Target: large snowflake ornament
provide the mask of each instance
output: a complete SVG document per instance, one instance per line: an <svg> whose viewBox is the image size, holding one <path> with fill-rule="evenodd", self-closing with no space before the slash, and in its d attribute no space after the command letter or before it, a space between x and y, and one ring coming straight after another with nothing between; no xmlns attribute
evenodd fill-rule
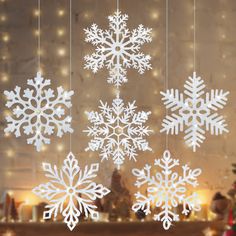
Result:
<svg viewBox="0 0 236 236"><path fill-rule="evenodd" d="M7 98L6 106L12 109L12 115L6 117L7 123L7 128L4 129L5 133L14 133L16 137L21 136L21 128L27 136L31 136L27 140L27 144L33 144L39 152L42 148L43 144L49 144L50 142L49 136L53 134L55 129L57 130L57 136L60 137L67 132L71 133L74 131L71 127L71 117L65 115L65 111L64 107L69 108L71 107L71 96L75 93L72 91L66 91L61 87L57 87L57 94L50 88L46 88L51 84L50 80L46 80L42 77L40 72L38 72L36 77L27 81L27 83L30 87L23 91L23 95L21 95L21 88L17 86L13 91L3 91Z"/></svg>
<svg viewBox="0 0 236 236"><path fill-rule="evenodd" d="M138 28L131 31L127 28L126 21L129 19L127 14L122 15L118 9L114 15L108 17L109 23L109 30L105 30L99 29L97 25L93 24L91 28L85 29L86 38L85 41L91 43L96 47L96 51L90 55L86 55L85 58L86 63L85 66L86 69L91 69L95 74L100 68L106 67L109 71L108 83L115 84L118 88L123 83L127 82L126 73L127 75L127 68L133 68L137 70L141 74L143 74L145 70L151 69L150 61L151 57L140 52L140 46L146 43L151 42L151 29L147 28L145 29L143 25L139 25Z"/></svg>
<svg viewBox="0 0 236 236"><path fill-rule="evenodd" d="M178 90L171 89L161 93L163 97L162 99L167 109L169 109L174 113L166 116L163 121L162 126L161 132L164 132L174 134L184 131L185 135L184 139L188 146L192 147L193 151L195 152L197 147L200 147L200 145L205 139L205 130L210 132L213 135L218 135L224 132L228 132L227 125L223 116L218 115L216 111L223 108L227 101L227 96L230 92L223 92L223 90L211 90L210 93L205 93L204 90L205 86L204 82L201 78L196 75L196 72L194 72L192 77L189 77L184 86L185 87L184 94L179 92ZM184 129L186 125L187 129ZM184 96L185 93L186 99Z"/></svg>
<svg viewBox="0 0 236 236"><path fill-rule="evenodd" d="M198 184L197 178L201 173L201 169L196 169L192 170L186 165L182 166L182 176L178 175L178 173L173 171L173 167L179 166L179 160L171 158L170 151L166 150L163 155L162 159L155 159L155 166L159 167L161 170L153 175L151 173L151 165L145 165L143 169L133 169L132 172L137 178L135 185L139 188L147 187L146 195L139 192L135 193L136 201L132 207L133 211L138 212L136 211L141 210L147 215L151 213L151 208L155 207L159 209L157 213L154 216L154 220L161 221L165 230L169 229L173 221L178 221L179 217L174 208L178 207L179 204L183 205L182 214L188 215L191 210L200 211L200 202L196 192L188 193L187 185L191 185L194 189Z"/></svg>
<svg viewBox="0 0 236 236"><path fill-rule="evenodd" d="M126 155L130 160L132 159L136 161L137 150L147 151L145 150L152 150L149 146L147 141L145 140L145 136L149 135L152 131L149 127L142 125L148 120L148 116L152 113L143 111L135 113L136 106L135 105L135 101L130 103L126 106L121 98L117 94L117 97L113 100L111 108L107 103L100 102L100 113L92 111L87 113L88 119L93 125L86 130L83 131L93 138L89 143L86 151L90 150L93 151L101 150L100 157L101 155L102 160L108 160L111 156L114 162L118 167L123 164Z"/></svg>
<svg viewBox="0 0 236 236"><path fill-rule="evenodd" d="M43 169L50 181L44 184L41 184L33 189L33 193L40 197L49 201L44 212L43 218L46 219L56 218L60 213L64 217L64 221L67 225L70 230L72 231L79 221L79 217L83 212L87 218L90 215L92 219L97 220L99 216L99 214L96 210L97 207L93 204L97 198L101 198L111 192L105 187L101 184L97 184L92 181L97 175L97 172L99 168L99 164L97 163L90 166L85 166L84 171L78 166L78 162L74 157L73 153L69 153L67 157L64 161L62 168L59 171L56 165L52 166L48 163L43 163Z"/></svg>

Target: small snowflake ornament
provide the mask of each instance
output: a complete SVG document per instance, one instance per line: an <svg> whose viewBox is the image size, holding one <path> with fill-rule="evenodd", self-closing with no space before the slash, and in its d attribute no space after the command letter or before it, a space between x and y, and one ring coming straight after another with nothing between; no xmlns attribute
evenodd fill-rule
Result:
<svg viewBox="0 0 236 236"><path fill-rule="evenodd" d="M124 16L118 9L114 15L108 17L109 23L109 30L105 30L99 29L97 25L93 24L91 28L85 29L86 38L85 41L91 43L96 47L96 51L90 55L86 55L85 58L86 63L85 66L86 69L91 69L95 73L100 69L105 67L109 70L109 74L108 83L114 84L118 87L128 81L126 76L128 68L133 68L137 70L141 75L147 70L151 69L150 61L151 57L140 52L140 47L145 43L151 42L151 29L147 28L145 29L143 25L139 25L138 28L131 31L127 28L126 22L128 19L128 15L124 14Z"/></svg>
<svg viewBox="0 0 236 236"><path fill-rule="evenodd" d="M224 132L228 132L227 125L224 118L216 113L217 110L222 109L225 105L227 101L227 96L230 92L223 92L223 90L211 90L210 93L205 93L204 90L205 87L204 82L201 78L196 75L196 72L194 72L192 77L189 77L184 86L185 87L184 94L179 92L179 90L175 89L169 89L165 92L161 92L162 98L167 109L169 109L174 113L170 115L167 115L163 121L162 126L161 132L164 132L173 134L177 134L184 131L185 135L184 139L188 146L192 147L193 151L195 152L197 147L200 147L200 145L205 139L205 130L210 132L213 135L218 135ZM185 93L186 97L183 97Z"/></svg>
<svg viewBox="0 0 236 236"><path fill-rule="evenodd" d="M98 198L101 198L111 192L105 187L101 184L97 184L92 181L97 175L97 172L99 168L99 164L92 164L90 167L86 165L83 171L78 165L78 161L74 157L73 153L69 153L67 157L64 161L62 168L59 171L56 165L52 166L48 163L43 163L43 169L50 181L44 184L41 184L37 187L33 189L33 193L40 197L49 201L44 212L43 219L47 219L56 218L58 214L62 214L64 218L64 222L67 224L68 228L72 231L79 221L79 217L83 211L86 217L90 215L92 219L97 220L100 214L94 209L98 208L92 203Z"/></svg>
<svg viewBox="0 0 236 236"><path fill-rule="evenodd" d="M200 211L200 202L197 196L197 193L188 194L188 190L187 187L188 185L194 188L198 186L197 178L201 173L201 169L196 169L192 170L186 165L182 166L182 176L178 175L178 173L173 170L174 167L179 166L179 160L171 158L170 151L166 150L163 155L162 159L156 159L154 165L160 168L160 171L152 175L151 172L151 166L146 164L143 169L133 169L132 172L137 178L135 185L139 188L147 187L147 191L145 195L139 192L135 193L136 201L132 207L133 211L138 212L136 211L141 210L147 215L151 213L151 207L153 206L161 209L154 216L154 220L161 221L165 230L169 229L173 221L178 221L180 216L176 213L174 208L178 207L179 204L183 205L182 214L187 215L189 214L191 210Z"/></svg>
<svg viewBox="0 0 236 236"><path fill-rule="evenodd" d="M93 139L89 143L86 151L90 150L93 151L101 150L100 157L101 155L102 160L106 160L112 157L115 165L119 168L123 163L126 156L130 159L136 161L137 150L147 151L146 150L152 151L144 137L147 136L152 132L149 127L142 125L147 121L149 116L152 112L146 112L142 111L135 114L136 105L135 107L135 101L130 103L126 106L121 98L117 94L117 97L113 100L111 108L107 103L100 102L100 113L92 111L87 113L88 119L92 124L87 130L83 130Z"/></svg>
<svg viewBox="0 0 236 236"><path fill-rule="evenodd" d="M7 116L6 119L8 124L4 131L7 133L14 133L16 137L21 136L21 128L27 136L31 136L27 140L27 144L33 144L39 152L42 148L43 144L49 144L50 142L49 136L53 134L55 129L57 130L57 136L60 137L67 132L71 133L74 131L71 127L71 116L65 116L65 109L62 107L71 108L71 96L75 93L72 91L64 91L63 87L58 87L56 95L51 88L48 88L51 83L50 80L46 80L42 77L40 72L38 72L35 78L27 81L27 83L30 87L23 91L23 95L21 95L21 88L17 86L13 91L3 91L7 98L6 106L12 110L12 116Z"/></svg>

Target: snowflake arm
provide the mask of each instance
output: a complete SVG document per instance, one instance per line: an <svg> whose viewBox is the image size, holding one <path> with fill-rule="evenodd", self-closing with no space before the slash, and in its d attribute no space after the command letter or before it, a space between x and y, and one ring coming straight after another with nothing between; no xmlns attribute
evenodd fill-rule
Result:
<svg viewBox="0 0 236 236"><path fill-rule="evenodd" d="M137 202L132 206L132 210L136 212L139 210L143 210L146 215L150 214L151 212L151 204L155 202L155 196L151 194L150 194L147 196L144 195L139 192L138 191L135 195ZM147 165L142 169L144 170L134 169L132 171L133 175L137 177L135 184L138 188L146 184L155 186L156 184L154 177L153 176L152 177L150 172L151 166ZM153 188L155 191L155 188L151 187L150 187L147 189L151 192L153 192Z"/></svg>
<svg viewBox="0 0 236 236"><path fill-rule="evenodd" d="M114 14L113 16L108 16L110 30L111 29L117 36L118 34L123 32L123 30L125 30L127 26L126 21L128 20L128 16L127 14L123 14L123 16L119 10L117 10Z"/></svg>
<svg viewBox="0 0 236 236"><path fill-rule="evenodd" d="M197 147L200 147L200 145L205 139L205 132L200 126L196 125L188 127L185 131L185 134L184 139L186 143L189 147L192 147L194 152L195 152Z"/></svg>
<svg viewBox="0 0 236 236"><path fill-rule="evenodd" d="M137 47L139 47L139 45L143 45L144 43L148 43L152 41L151 35L152 29L150 28L144 28L144 26L143 25L139 25L138 28L133 30L132 33L131 37L130 42L138 44L137 45ZM134 50L138 50L139 48L133 48Z"/></svg>
<svg viewBox="0 0 236 236"><path fill-rule="evenodd" d="M214 90L211 90L210 93L206 93L206 97L205 100L208 107L213 110L216 111L219 109L223 109L226 104L227 100L228 100L227 97L229 94L229 92L223 92L223 90L219 90L218 89Z"/></svg>
<svg viewBox="0 0 236 236"><path fill-rule="evenodd" d="M183 131L184 127L184 118L176 114L172 114L172 116L168 115L166 117L163 121L162 123L162 127L164 127L159 131L162 132L166 132L168 135L169 133L173 135L173 134L177 134L182 131Z"/></svg>
<svg viewBox="0 0 236 236"><path fill-rule="evenodd" d="M163 96L162 100L167 109L171 109L171 111L175 111L182 108L185 105L184 100L183 94L178 91L179 90L170 89L165 92L161 92L159 93Z"/></svg>
<svg viewBox="0 0 236 236"><path fill-rule="evenodd" d="M227 124L225 122L225 118L224 120L223 116L219 116L217 113L213 113L215 114L210 115L206 121L206 129L208 132L209 130L211 134L220 135L218 134L223 134L223 132L229 133L227 132L229 132L227 128Z"/></svg>

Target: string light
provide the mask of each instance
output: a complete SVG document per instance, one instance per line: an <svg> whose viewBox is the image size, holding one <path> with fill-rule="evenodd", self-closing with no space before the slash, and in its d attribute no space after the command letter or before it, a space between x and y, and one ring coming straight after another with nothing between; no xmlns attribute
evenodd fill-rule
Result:
<svg viewBox="0 0 236 236"><path fill-rule="evenodd" d="M61 70L61 74L64 76L68 76L69 72L68 73L68 68L66 67L62 67Z"/></svg>
<svg viewBox="0 0 236 236"><path fill-rule="evenodd" d="M43 54L43 50L41 49L37 49L37 54L38 56L42 56ZM41 71L40 71L41 73L43 72Z"/></svg>
<svg viewBox="0 0 236 236"><path fill-rule="evenodd" d="M6 20L6 16L5 15L1 15L0 17L0 21L3 22L7 21Z"/></svg>
<svg viewBox="0 0 236 236"><path fill-rule="evenodd" d="M158 70L154 69L152 73L152 74L154 77L158 77L159 75L159 74Z"/></svg>
<svg viewBox="0 0 236 236"><path fill-rule="evenodd" d="M10 171L6 171L6 175L7 177L11 177L12 176L12 172Z"/></svg>
<svg viewBox="0 0 236 236"><path fill-rule="evenodd" d="M58 144L57 146L57 150L60 152L64 150L64 145L62 144Z"/></svg>
<svg viewBox="0 0 236 236"><path fill-rule="evenodd" d="M223 13L221 16L222 19L225 19L226 17L225 13L224 15Z"/></svg>
<svg viewBox="0 0 236 236"><path fill-rule="evenodd" d="M66 52L67 51L63 48L59 48L57 51L58 55L61 56L65 56Z"/></svg>
<svg viewBox="0 0 236 236"><path fill-rule="evenodd" d="M6 60L7 58L6 54L5 56L4 54L2 57L2 60Z"/></svg>
<svg viewBox="0 0 236 236"><path fill-rule="evenodd" d="M153 110L153 114L156 116L160 116L162 112L160 108L158 108L160 107L156 108Z"/></svg>
<svg viewBox="0 0 236 236"><path fill-rule="evenodd" d="M4 34L2 38L3 42L8 42L10 38L8 34Z"/></svg>
<svg viewBox="0 0 236 236"><path fill-rule="evenodd" d="M35 31L34 29L34 34L35 36L39 36L40 32L37 28Z"/></svg>
<svg viewBox="0 0 236 236"><path fill-rule="evenodd" d="M92 14L90 12L86 12L82 15L85 17L83 18L87 20L91 18Z"/></svg>
<svg viewBox="0 0 236 236"><path fill-rule="evenodd" d="M65 34L65 30L61 28L60 27L57 31L57 35L60 37L64 35Z"/></svg>
<svg viewBox="0 0 236 236"><path fill-rule="evenodd" d="M157 20L159 17L159 13L156 11L155 11L151 13L151 17L153 20Z"/></svg>
<svg viewBox="0 0 236 236"><path fill-rule="evenodd" d="M226 35L225 34L221 34L221 38L224 39L226 38Z"/></svg>
<svg viewBox="0 0 236 236"><path fill-rule="evenodd" d="M5 74L3 74L1 78L2 83L3 82L7 82L9 79L7 75Z"/></svg>
<svg viewBox="0 0 236 236"><path fill-rule="evenodd" d="M63 9L59 9L58 12L57 12L59 17L61 17L65 15L65 11Z"/></svg>
<svg viewBox="0 0 236 236"><path fill-rule="evenodd" d="M42 152L45 152L47 150L47 146L45 145L43 145L41 149Z"/></svg>
<svg viewBox="0 0 236 236"><path fill-rule="evenodd" d="M37 17L40 15L40 11L37 9L36 8L33 12L33 14L36 18Z"/></svg>
<svg viewBox="0 0 236 236"><path fill-rule="evenodd" d="M5 132L4 135L4 137L10 137L11 135L11 133L9 133Z"/></svg>
<svg viewBox="0 0 236 236"><path fill-rule="evenodd" d="M12 149L8 149L6 152L7 157L11 157L10 158L14 156L14 153Z"/></svg>

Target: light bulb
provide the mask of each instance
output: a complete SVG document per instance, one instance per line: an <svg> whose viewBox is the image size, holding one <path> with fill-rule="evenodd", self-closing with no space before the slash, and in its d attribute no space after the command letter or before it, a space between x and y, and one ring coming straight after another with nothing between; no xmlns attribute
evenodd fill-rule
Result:
<svg viewBox="0 0 236 236"><path fill-rule="evenodd" d="M2 39L4 42L8 42L10 38L8 34L4 34L6 35L3 35Z"/></svg>
<svg viewBox="0 0 236 236"><path fill-rule="evenodd" d="M64 76L68 76L68 68L64 67L62 68L61 69L61 74Z"/></svg>
<svg viewBox="0 0 236 236"><path fill-rule="evenodd" d="M62 150L63 152L64 146L63 144L62 144L58 144L57 146L57 150L61 152Z"/></svg>
<svg viewBox="0 0 236 236"><path fill-rule="evenodd" d="M57 30L57 35L59 36L63 36L65 34L65 30L60 28Z"/></svg>
<svg viewBox="0 0 236 236"><path fill-rule="evenodd" d="M14 153L12 149L10 149L6 151L7 158L8 157L13 157L14 155Z"/></svg>
<svg viewBox="0 0 236 236"><path fill-rule="evenodd" d="M40 34L40 30L36 29L38 30L34 30L34 34L35 36L39 36Z"/></svg>
<svg viewBox="0 0 236 236"><path fill-rule="evenodd" d="M154 77L158 77L159 73L158 70L153 70L152 74L153 74Z"/></svg>
<svg viewBox="0 0 236 236"><path fill-rule="evenodd" d="M63 9L59 9L58 12L57 12L59 17L61 17L65 15L65 11Z"/></svg>
<svg viewBox="0 0 236 236"><path fill-rule="evenodd" d="M3 82L7 82L9 79L7 75L5 73L1 78L2 83Z"/></svg>
<svg viewBox="0 0 236 236"><path fill-rule="evenodd" d="M1 15L0 17L0 21L3 22L7 21L6 20L6 16L5 15Z"/></svg>
<svg viewBox="0 0 236 236"><path fill-rule="evenodd" d="M64 56L66 52L64 48L59 48L57 51L58 55L60 56Z"/></svg>
<svg viewBox="0 0 236 236"><path fill-rule="evenodd" d="M150 14L152 15L150 15L153 20L155 20L159 18L159 13L156 11L155 11Z"/></svg>
<svg viewBox="0 0 236 236"><path fill-rule="evenodd" d="M40 15L40 11L37 9L36 8L33 12L33 14L36 18L37 17Z"/></svg>

